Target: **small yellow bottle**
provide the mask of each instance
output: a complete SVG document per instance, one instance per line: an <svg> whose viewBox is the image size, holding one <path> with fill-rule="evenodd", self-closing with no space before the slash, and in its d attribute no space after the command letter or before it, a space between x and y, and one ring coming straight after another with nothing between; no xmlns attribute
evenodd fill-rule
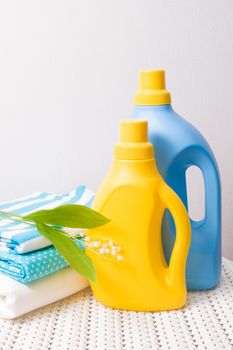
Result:
<svg viewBox="0 0 233 350"><path fill-rule="evenodd" d="M158 172L154 157L152 144L148 142L147 121L130 119L120 122L120 142L115 145L113 164L109 172L98 191L93 204L93 208L111 220L107 225L89 230L87 234L90 238L87 247L86 252L91 258L96 269L97 279L96 283L91 283L91 287L97 300L110 307L124 310L147 311L155 311L181 308L185 304L186 298L185 267L191 236L189 219L184 206L173 190L168 187ZM167 207L171 211L176 227L176 239L171 257L169 266L167 266L162 248L161 225L164 212Z"/></svg>

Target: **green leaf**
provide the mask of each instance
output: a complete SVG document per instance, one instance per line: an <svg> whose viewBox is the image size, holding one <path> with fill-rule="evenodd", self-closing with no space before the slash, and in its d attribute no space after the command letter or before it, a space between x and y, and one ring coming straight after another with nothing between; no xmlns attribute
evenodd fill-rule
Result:
<svg viewBox="0 0 233 350"><path fill-rule="evenodd" d="M42 223L52 225L71 228L92 228L100 226L107 224L110 220L106 218L92 209L82 205L72 204L66 204L68 205L63 205L51 210L41 210L30 214L23 217L24 219L31 220Z"/></svg>
<svg viewBox="0 0 233 350"><path fill-rule="evenodd" d="M59 229L36 222L36 226L39 232L45 237L53 243L56 248L61 254L68 263L73 268L81 274L94 282L96 281L96 274L94 266L91 260L75 243L70 237L66 235L66 233Z"/></svg>

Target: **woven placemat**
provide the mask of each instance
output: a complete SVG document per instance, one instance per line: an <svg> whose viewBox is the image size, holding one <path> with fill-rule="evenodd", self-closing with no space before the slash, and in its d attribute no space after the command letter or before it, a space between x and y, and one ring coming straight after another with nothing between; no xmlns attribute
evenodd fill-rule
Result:
<svg viewBox="0 0 233 350"><path fill-rule="evenodd" d="M45 307L14 320L0 320L0 350L35 350L39 349L50 350L69 349L92 350L133 349L137 350L144 349L172 349L202 349L233 349L233 270L230 263L224 258L223 263L223 273L221 282L217 288L204 292L189 292L186 307L181 310L155 313L123 312L110 309L103 306L95 300L89 288L75 295Z"/></svg>

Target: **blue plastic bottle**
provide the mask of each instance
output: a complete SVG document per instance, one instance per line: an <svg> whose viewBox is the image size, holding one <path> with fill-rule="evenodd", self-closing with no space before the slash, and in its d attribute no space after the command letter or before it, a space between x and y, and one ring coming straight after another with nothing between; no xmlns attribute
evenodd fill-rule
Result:
<svg viewBox="0 0 233 350"><path fill-rule="evenodd" d="M192 230L192 240L187 262L186 273L187 288L190 290L200 290L212 288L218 283L221 275L221 195L220 180L218 168L215 158L207 142L198 130L176 113L171 106L171 99L170 94L165 87L165 74L163 70L157 71L144 71L140 73L140 78L139 91L137 91L135 98L135 107L133 113L133 118L140 119L147 119L149 123L149 137L154 146L155 156L159 170L167 183L179 195L188 210L186 180L186 170L193 165L199 167L203 174L205 187L205 216L203 220L199 221L195 221L191 220ZM172 218L169 212L166 212L163 222L163 243L165 255L168 263L175 238L175 230Z"/></svg>

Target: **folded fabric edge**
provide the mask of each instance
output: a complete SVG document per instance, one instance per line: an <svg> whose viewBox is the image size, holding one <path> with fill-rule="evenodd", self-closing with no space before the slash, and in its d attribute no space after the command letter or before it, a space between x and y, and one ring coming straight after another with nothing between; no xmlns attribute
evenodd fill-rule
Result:
<svg viewBox="0 0 233 350"><path fill-rule="evenodd" d="M41 237L39 233L35 234L30 233L31 230L25 229L21 231L17 232L17 227L21 229L22 224L15 223L15 225L11 221L10 226L11 230L6 227L0 227L0 251L3 251L16 254L23 254L45 248L51 245L51 242ZM62 198L69 196L71 199L71 203L76 204L80 204L90 206L94 198L94 192L92 191L84 185L81 185L76 187L71 191L59 196ZM36 195L51 195L56 196L56 194L49 193L45 192L34 192L35 193L22 198L24 202L26 198L30 199ZM20 202L20 198L15 200L16 203ZM12 205L14 201L7 202ZM40 209L44 209L43 205ZM5 230L1 233L1 229ZM58 206L63 204L59 203ZM16 229L13 228L16 227ZM13 231L16 230L16 232Z"/></svg>
<svg viewBox="0 0 233 350"><path fill-rule="evenodd" d="M76 293L81 290L86 288L89 284L88 280L69 267L68 267L40 280L38 280L26 285L16 281L6 276L0 274L0 318L7 319L12 319L16 318L41 307L57 301Z"/></svg>

